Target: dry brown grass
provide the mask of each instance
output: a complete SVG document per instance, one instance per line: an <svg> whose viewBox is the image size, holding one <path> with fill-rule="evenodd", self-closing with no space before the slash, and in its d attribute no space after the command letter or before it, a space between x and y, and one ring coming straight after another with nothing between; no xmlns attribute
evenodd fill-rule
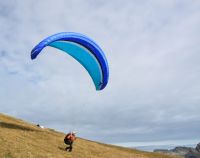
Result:
<svg viewBox="0 0 200 158"><path fill-rule="evenodd" d="M47 129L42 129L32 124L1 114L0 115L0 157L3 158L174 158L176 157L156 153L144 152L132 149L115 146L99 143L79 138L75 141L73 152L69 153L64 150L65 146L63 142L64 134L53 130Z"/></svg>

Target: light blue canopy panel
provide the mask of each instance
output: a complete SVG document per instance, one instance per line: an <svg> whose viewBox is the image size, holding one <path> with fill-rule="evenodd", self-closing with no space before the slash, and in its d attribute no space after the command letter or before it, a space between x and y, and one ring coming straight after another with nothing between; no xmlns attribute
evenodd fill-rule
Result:
<svg viewBox="0 0 200 158"><path fill-rule="evenodd" d="M90 51L79 44L67 41L55 41L57 42L50 43L49 46L62 50L73 57L74 58L80 63L81 63L86 70L87 70L91 77L95 85L95 86L97 90L102 83L103 81L103 76L101 71L101 67L98 62L96 58Z"/></svg>

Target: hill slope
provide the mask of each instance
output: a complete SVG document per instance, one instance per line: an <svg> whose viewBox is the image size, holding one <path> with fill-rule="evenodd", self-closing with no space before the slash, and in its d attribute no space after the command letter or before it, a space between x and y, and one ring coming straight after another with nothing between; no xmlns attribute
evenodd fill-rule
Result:
<svg viewBox="0 0 200 158"><path fill-rule="evenodd" d="M0 157L3 158L63 158L121 158L174 158L174 157L166 155L155 153L144 152L136 150L120 147L94 142L78 138L74 144L73 152L69 153L64 150L65 146L63 142L64 134L50 129L42 129L32 124L25 122L21 120L10 117L6 115L0 114Z"/></svg>

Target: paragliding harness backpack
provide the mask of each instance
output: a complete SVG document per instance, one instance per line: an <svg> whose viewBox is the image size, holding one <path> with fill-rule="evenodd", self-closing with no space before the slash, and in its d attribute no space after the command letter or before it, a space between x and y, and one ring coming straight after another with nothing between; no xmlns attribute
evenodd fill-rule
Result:
<svg viewBox="0 0 200 158"><path fill-rule="evenodd" d="M72 134L67 134L64 139L65 144L69 145L73 143L74 142L70 139L71 135Z"/></svg>

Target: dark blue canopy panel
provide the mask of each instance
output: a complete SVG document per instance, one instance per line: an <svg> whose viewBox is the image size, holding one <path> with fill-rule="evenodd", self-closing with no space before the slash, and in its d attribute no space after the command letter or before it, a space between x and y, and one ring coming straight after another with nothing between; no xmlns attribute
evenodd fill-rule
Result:
<svg viewBox="0 0 200 158"><path fill-rule="evenodd" d="M61 50L73 57L75 59L87 70L91 77L95 85L96 89L97 90L101 90L107 86L109 75L109 70L107 60L101 48L92 40L86 36L78 33L68 32L62 32L64 33L59 33L48 37L40 42L39 44L34 47L31 53L31 59L35 59L42 50L44 48L47 46L50 46Z"/></svg>

